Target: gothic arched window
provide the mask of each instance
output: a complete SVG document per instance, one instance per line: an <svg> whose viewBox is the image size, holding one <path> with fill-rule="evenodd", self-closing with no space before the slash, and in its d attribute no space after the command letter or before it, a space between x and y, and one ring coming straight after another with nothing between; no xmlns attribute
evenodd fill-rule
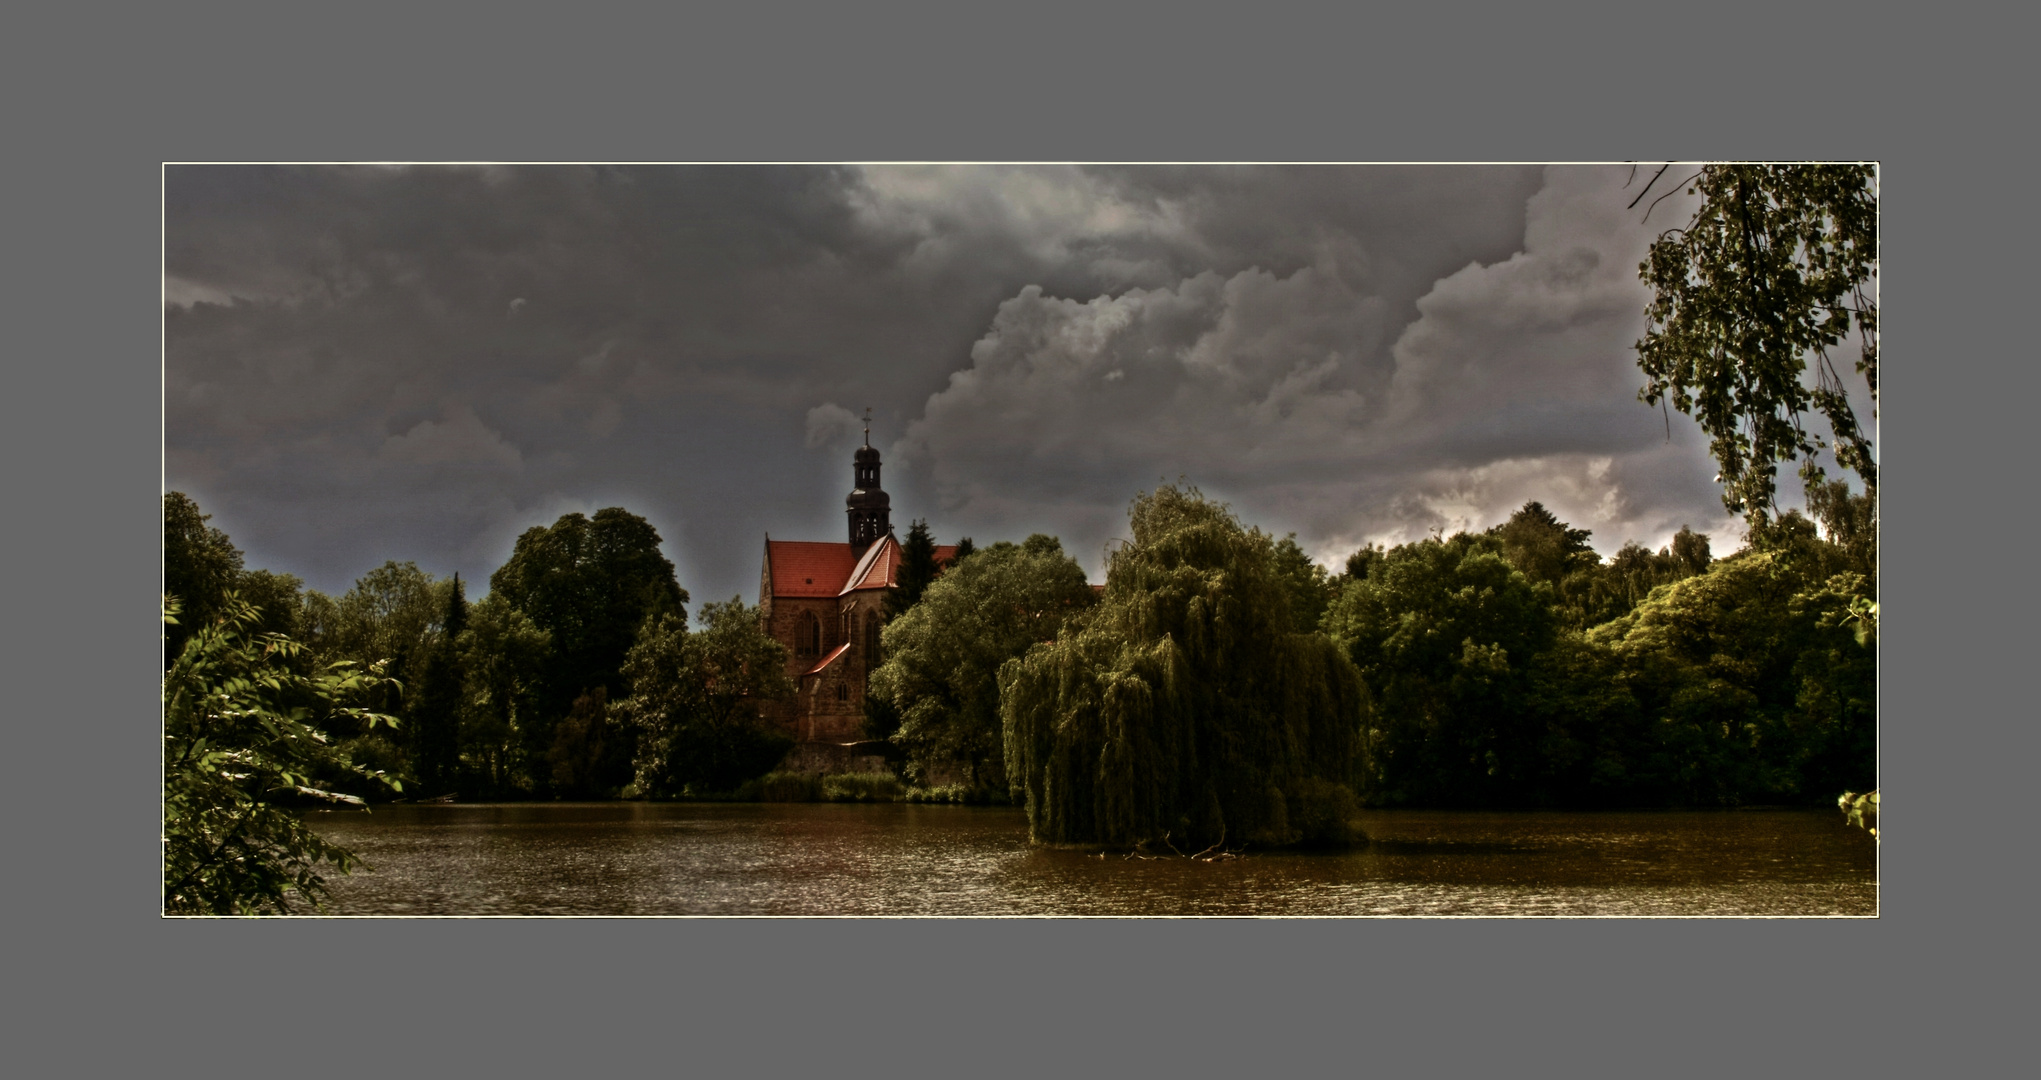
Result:
<svg viewBox="0 0 2041 1080"><path fill-rule="evenodd" d="M880 657L881 625L877 612L867 612L863 617L864 647L866 655L865 662L867 671L877 667L882 662Z"/></svg>
<svg viewBox="0 0 2041 1080"><path fill-rule="evenodd" d="M807 657L819 654L821 641L821 627L819 621L813 612L806 612L802 617L797 627L796 638L797 655Z"/></svg>

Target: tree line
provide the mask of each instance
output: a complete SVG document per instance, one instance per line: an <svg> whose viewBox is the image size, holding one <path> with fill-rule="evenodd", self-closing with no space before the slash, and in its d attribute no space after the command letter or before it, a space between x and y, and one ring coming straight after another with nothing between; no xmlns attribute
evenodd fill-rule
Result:
<svg viewBox="0 0 2041 1080"><path fill-rule="evenodd" d="M1790 510L1753 529L1748 546L1717 560L1708 537L1685 529L1656 553L1632 542L1604 561L1580 531L1531 501L1496 528L1356 551L1336 574L1312 563L1294 541L1251 528L1194 489L1167 486L1134 500L1130 541L1111 555L1104 594L1093 597L1078 566L1046 535L977 551L932 582L917 605L887 627L872 691L904 719L895 733L911 775L948 770L1026 802L1038 840L1083 843L1336 840L1352 806L1533 808L1814 804L1875 783L1875 636L1865 612L1876 593L1875 506L1834 480L1809 491L1812 517Z"/></svg>
<svg viewBox="0 0 2041 1080"><path fill-rule="evenodd" d="M357 767L398 780L407 798L604 798L627 794L673 794L690 786L733 784L777 762L786 745L751 724L735 724L745 703L789 693L780 646L758 630L757 610L736 599L702 606L699 629L689 629L688 600L651 524L619 507L568 516L521 534L508 561L490 576L487 596L471 603L461 577L435 577L410 562L386 562L337 597L306 587L294 576L244 567L242 554L187 495L165 495L164 580L179 613L165 631L166 671L200 631L233 614L250 640L266 636L293 643L281 669L305 679L340 665L379 672L379 682L361 689L359 707L390 724L331 709L314 715L332 746L314 771L335 790L371 799L392 797L386 785L363 783Z"/></svg>

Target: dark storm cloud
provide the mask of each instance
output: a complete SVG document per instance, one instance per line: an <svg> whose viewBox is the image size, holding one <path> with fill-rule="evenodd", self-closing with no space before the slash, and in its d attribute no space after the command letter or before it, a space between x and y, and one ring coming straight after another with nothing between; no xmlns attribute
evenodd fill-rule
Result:
<svg viewBox="0 0 2041 1080"><path fill-rule="evenodd" d="M754 593L760 537L835 538L864 407L871 406L899 524L925 516L944 539L1059 532L1093 571L1133 492L1181 473L1330 560L1363 541L1490 524L1527 498L1541 498L1612 547L1721 518L1699 439L1634 401L1642 243L1671 217L1639 226L1616 169L1243 167L928 167L865 168L171 168L166 181L166 483L194 494L261 564L336 590L386 557L479 579L502 561L518 531L566 512L620 503L651 518L698 599Z"/></svg>
<svg viewBox="0 0 2041 1080"><path fill-rule="evenodd" d="M1690 424L1681 421L1668 441L1662 417L1638 405L1632 344L1641 333L1645 295L1635 269L1656 229L1625 208L1624 169L1553 168L1524 206L1507 245L1470 260L1444 257L1480 237L1466 228L1498 185L1448 173L1437 206L1422 207L1423 184L1383 191L1363 208L1328 205L1311 190L1324 174L1306 169L1297 218L1272 230L1291 257L1231 273L1210 270L1168 284L1080 301L1026 289L1002 305L965 368L932 398L900 447L953 517L980 516L1007 526L1049 518L1087 554L1108 536L1131 487L1184 475L1234 502L1249 519L1289 529L1329 560L1368 540L1411 540L1433 529L1485 528L1533 497L1592 531L1606 551L1632 538L1656 543L1685 523L1720 529L1723 516L1709 489L1678 478L1712 473ZM1426 226L1437 227L1438 247L1425 246ZM1399 183L1426 175L1389 169Z"/></svg>

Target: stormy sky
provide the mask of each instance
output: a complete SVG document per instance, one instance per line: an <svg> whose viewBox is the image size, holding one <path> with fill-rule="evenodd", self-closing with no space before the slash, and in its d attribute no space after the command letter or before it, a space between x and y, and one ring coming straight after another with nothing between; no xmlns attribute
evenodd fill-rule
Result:
<svg viewBox="0 0 2041 1080"><path fill-rule="evenodd" d="M756 597L762 538L843 540L851 454L868 406L898 529L925 517L941 543L1058 534L1096 580L1134 494L1181 476L1335 568L1356 546L1493 525L1531 498L1583 529L1605 555L1633 539L1658 548L1684 523L1713 534L1718 554L1741 542L1723 512L1704 440L1689 420L1640 404L1634 350L1647 297L1635 270L1651 237L1691 216L1688 196L1626 210L1643 178L1624 166L170 167L165 174L165 489L191 493L259 567L294 573L332 593L388 558L470 580L476 597L524 528L618 504L651 520L695 601Z"/></svg>

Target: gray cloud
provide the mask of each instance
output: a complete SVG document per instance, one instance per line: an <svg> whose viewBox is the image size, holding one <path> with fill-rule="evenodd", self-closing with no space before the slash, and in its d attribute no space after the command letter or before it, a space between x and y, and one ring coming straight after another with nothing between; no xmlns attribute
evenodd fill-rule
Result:
<svg viewBox="0 0 2041 1080"><path fill-rule="evenodd" d="M1130 487L1182 475L1232 499L1249 519L1297 530L1322 559L1332 562L1363 542L1412 540L1432 529L1485 528L1533 497L1592 530L1607 551L1632 538L1656 543L1685 523L1721 529L1723 515L1707 491L1676 477L1709 468L1702 444L1683 420L1670 446L1660 417L1638 405L1632 344L1641 333L1645 293L1634 270L1655 231L1626 210L1621 168L1554 168L1529 202L1520 251L1489 263L1471 262L1436 280L1414 303L1417 319L1403 324L1361 241L1319 244L1314 262L1283 275L1254 267L1226 276L1208 271L1170 286L1078 301L1027 289L1003 304L963 370L932 398L899 447L954 516L999 523L1052 519L1086 553L1099 547Z"/></svg>
<svg viewBox="0 0 2041 1080"><path fill-rule="evenodd" d="M650 517L698 598L754 591L759 537L837 537L859 411L870 404L900 519L926 517L944 539L1058 532L1092 565L1135 491L1181 474L1330 559L1360 542L1489 523L1531 497L1591 528L1604 548L1720 519L1705 452L1679 416L1668 447L1661 418L1634 401L1642 243L1678 213L1668 200L1648 228L1624 212L1623 170L1417 167L926 167L904 168L170 168L165 181L166 482L195 495L261 564L336 590L386 557L484 579L526 526L616 503Z"/></svg>

